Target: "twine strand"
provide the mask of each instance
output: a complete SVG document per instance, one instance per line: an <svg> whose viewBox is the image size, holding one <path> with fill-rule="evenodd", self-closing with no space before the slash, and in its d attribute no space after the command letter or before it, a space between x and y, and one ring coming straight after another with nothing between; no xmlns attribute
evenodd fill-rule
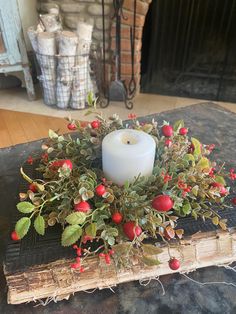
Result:
<svg viewBox="0 0 236 314"><path fill-rule="evenodd" d="M152 277L148 279L141 279L140 278L139 283L141 286L145 286L145 287L150 284L151 281L153 280L157 281L160 285L162 290L162 295L165 295L165 289L160 279L159 280L159 276L155 276L157 277Z"/></svg>

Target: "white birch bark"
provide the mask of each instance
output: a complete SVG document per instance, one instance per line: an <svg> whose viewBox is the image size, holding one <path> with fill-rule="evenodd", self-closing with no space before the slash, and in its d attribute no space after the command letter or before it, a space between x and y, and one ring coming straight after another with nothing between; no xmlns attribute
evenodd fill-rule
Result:
<svg viewBox="0 0 236 314"><path fill-rule="evenodd" d="M79 21L77 25L77 34L79 42L78 44L77 51L76 64L74 73L74 77L72 87L72 95L71 100L70 107L74 109L82 109L86 107L87 96L88 92L93 91L93 86L92 81L90 75L89 54L90 50L93 26L89 24Z"/></svg>
<svg viewBox="0 0 236 314"><path fill-rule="evenodd" d="M75 63L75 58L77 50L78 38L75 33L68 31L64 31L59 34L58 38L59 50L58 64L57 73L57 106L64 109L68 107L71 97L72 84L73 80L73 75Z"/></svg>
<svg viewBox="0 0 236 314"><path fill-rule="evenodd" d="M62 25L60 16L58 11L50 11L54 13L42 14L40 15L40 19L47 32L57 32L62 30ZM53 9L56 10L56 8Z"/></svg>
<svg viewBox="0 0 236 314"><path fill-rule="evenodd" d="M37 58L41 69L41 73L40 80L43 88L44 100L45 104L50 105L56 105L56 66L57 64L55 55L57 51L56 44L55 33L43 32L37 34L38 51Z"/></svg>

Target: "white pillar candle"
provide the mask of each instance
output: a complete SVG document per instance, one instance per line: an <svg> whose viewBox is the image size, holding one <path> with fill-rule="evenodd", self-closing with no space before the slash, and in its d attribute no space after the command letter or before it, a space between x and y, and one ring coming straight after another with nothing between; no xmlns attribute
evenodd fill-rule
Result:
<svg viewBox="0 0 236 314"><path fill-rule="evenodd" d="M127 181L132 182L134 178L139 175L144 176L151 176L153 169L155 156L156 146L154 139L148 134L142 131L126 129L110 132L103 140L102 145L102 156L103 170L105 177L119 185L123 185Z"/></svg>

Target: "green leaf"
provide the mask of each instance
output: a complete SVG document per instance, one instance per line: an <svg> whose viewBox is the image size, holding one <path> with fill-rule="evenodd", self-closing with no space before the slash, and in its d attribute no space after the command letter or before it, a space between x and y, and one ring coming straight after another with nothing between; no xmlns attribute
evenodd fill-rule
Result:
<svg viewBox="0 0 236 314"><path fill-rule="evenodd" d="M145 124L142 128L142 129L144 132L149 134L149 132L150 134L153 129L153 125L151 124Z"/></svg>
<svg viewBox="0 0 236 314"><path fill-rule="evenodd" d="M198 195L199 187L198 185L195 185L192 189L191 191L194 196L197 196Z"/></svg>
<svg viewBox="0 0 236 314"><path fill-rule="evenodd" d="M215 181L224 185L225 187L226 184L225 179L221 176L216 176L215 179Z"/></svg>
<svg viewBox="0 0 236 314"><path fill-rule="evenodd" d="M45 223L44 218L40 215L38 215L36 219L34 221L34 227L38 234L43 235L45 234Z"/></svg>
<svg viewBox="0 0 236 314"><path fill-rule="evenodd" d="M202 157L197 164L197 167L202 170L207 169L210 167L208 158L204 157Z"/></svg>
<svg viewBox="0 0 236 314"><path fill-rule="evenodd" d="M179 120L175 122L173 127L175 132L178 132L180 128L184 127L184 121L183 120Z"/></svg>
<svg viewBox="0 0 236 314"><path fill-rule="evenodd" d="M188 161L192 161L194 165L195 163L195 159L193 155L191 154L187 154L184 156L184 160Z"/></svg>
<svg viewBox="0 0 236 314"><path fill-rule="evenodd" d="M35 207L32 203L28 202L21 202L17 204L17 209L22 213L26 213L24 214L30 213L34 211Z"/></svg>
<svg viewBox="0 0 236 314"><path fill-rule="evenodd" d="M182 208L182 212L186 215L188 215L191 211L191 207L190 203L186 203Z"/></svg>
<svg viewBox="0 0 236 314"><path fill-rule="evenodd" d="M127 190L129 188L130 184L130 182L129 181L125 181L124 185L124 189Z"/></svg>
<svg viewBox="0 0 236 314"><path fill-rule="evenodd" d="M54 148L53 147L49 147L47 150L47 153L50 154L54 151Z"/></svg>
<svg viewBox="0 0 236 314"><path fill-rule="evenodd" d="M31 224L31 222L30 218L26 217L25 217L21 218L21 219L17 221L15 228L15 230L17 234L20 238L22 238L27 234Z"/></svg>
<svg viewBox="0 0 236 314"><path fill-rule="evenodd" d="M89 106L93 106L94 98L94 96L92 92L90 91L87 96L87 102Z"/></svg>
<svg viewBox="0 0 236 314"><path fill-rule="evenodd" d="M49 138L53 139L58 138L58 134L52 130L50 128L49 131Z"/></svg>
<svg viewBox="0 0 236 314"><path fill-rule="evenodd" d="M97 224L96 223L92 223L88 225L85 229L85 231L88 236L95 237L96 235L97 228Z"/></svg>
<svg viewBox="0 0 236 314"><path fill-rule="evenodd" d="M70 225L72 226L67 226L64 230L62 234L61 242L62 246L68 246L72 245L78 241L82 234L82 230L80 226L78 225Z"/></svg>
<svg viewBox="0 0 236 314"><path fill-rule="evenodd" d="M196 160L198 157L201 153L201 143L195 138L191 138L191 141L194 147L194 152L193 154Z"/></svg>
<svg viewBox="0 0 236 314"><path fill-rule="evenodd" d="M110 236L114 236L115 237L119 235L117 234L119 234L117 229L112 227L110 229L109 227L106 231L106 234Z"/></svg>
<svg viewBox="0 0 236 314"><path fill-rule="evenodd" d="M157 259L155 259L145 256L144 255L141 259L142 262L146 265L151 267L152 266L160 265L161 264L159 260Z"/></svg>
<svg viewBox="0 0 236 314"><path fill-rule="evenodd" d="M162 251L162 249L156 246L149 244L144 244L143 243L142 248L145 254L149 255L153 255L160 254Z"/></svg>
<svg viewBox="0 0 236 314"><path fill-rule="evenodd" d="M215 225L218 225L219 223L219 218L216 216L215 215L212 219L212 223Z"/></svg>
<svg viewBox="0 0 236 314"><path fill-rule="evenodd" d="M108 237L108 240L107 241L110 246L113 246L115 243L115 238L113 237Z"/></svg>
<svg viewBox="0 0 236 314"><path fill-rule="evenodd" d="M70 224L71 225L75 225L84 223L84 220L85 222L87 216L86 215L85 213L81 212L76 212L72 213L65 218L66 222Z"/></svg>

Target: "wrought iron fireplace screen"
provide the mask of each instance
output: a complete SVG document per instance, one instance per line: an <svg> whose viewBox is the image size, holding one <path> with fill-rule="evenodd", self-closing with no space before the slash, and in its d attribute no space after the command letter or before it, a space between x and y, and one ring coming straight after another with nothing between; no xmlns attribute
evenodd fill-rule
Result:
<svg viewBox="0 0 236 314"><path fill-rule="evenodd" d="M153 0L146 18L143 35L141 92L183 96L215 100L236 101L236 0Z"/></svg>

